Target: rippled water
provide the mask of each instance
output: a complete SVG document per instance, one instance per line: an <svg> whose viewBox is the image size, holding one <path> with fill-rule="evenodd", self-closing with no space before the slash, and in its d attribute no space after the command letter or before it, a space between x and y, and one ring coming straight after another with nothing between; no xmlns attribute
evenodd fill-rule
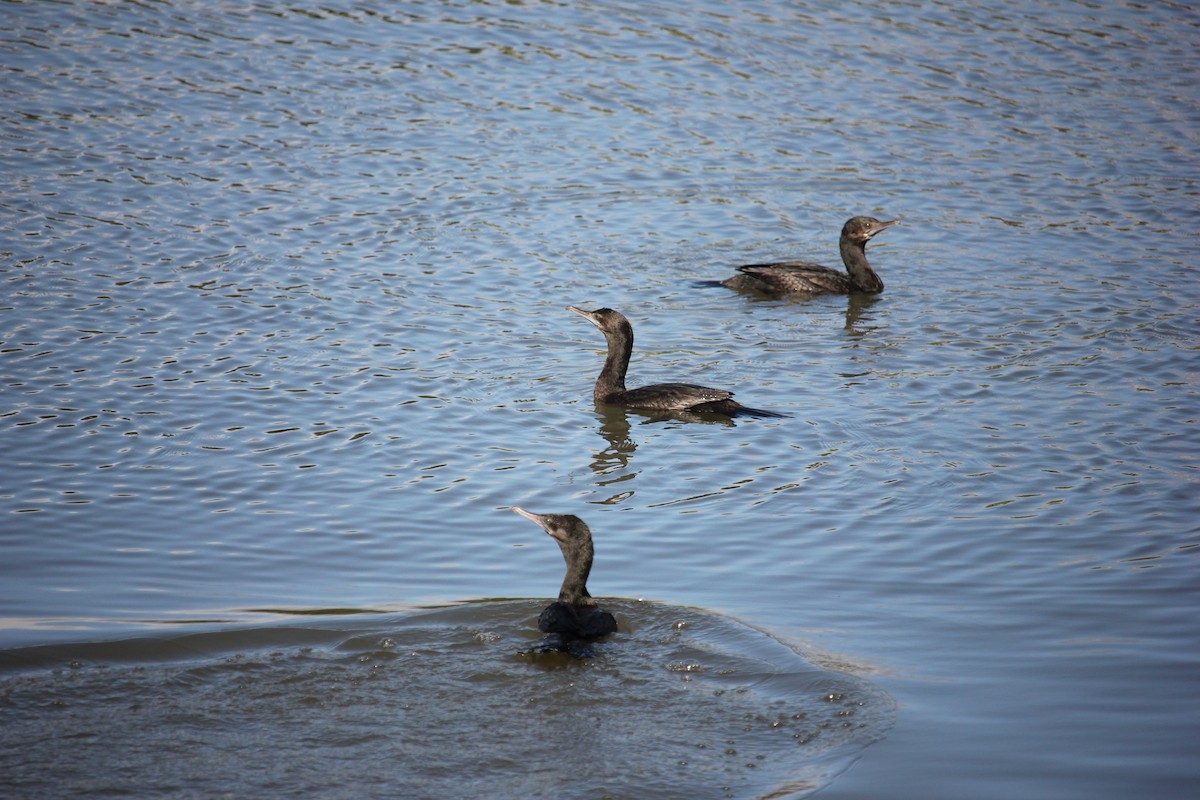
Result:
<svg viewBox="0 0 1200 800"><path fill-rule="evenodd" d="M751 797L767 786L831 797L1190 797L1200 777L1190 746L1200 732L1197 453L1197 187L1199 14L1174 4L647 4L330 3L308 8L221 3L7 4L0 18L0 275L1 645L9 655L0 717L68 701L60 668L78 661L87 693L119 674L129 693L189 702L169 676L191 668L178 643L200 629L223 658L251 660L263 693L311 667L315 684L336 683L341 641L386 636L424 605L556 594L562 559L546 536L503 510L511 504L584 516L597 536L592 593L733 616L898 708L827 771L807 755L732 794ZM656 421L591 405L603 342L566 304L623 310L638 333L630 384L678 378L736 390L739 401L792 416L724 425ZM868 250L888 286L880 297L763 301L701 283L728 276L736 264L785 257L836 263L836 231L855 213L902 219ZM86 702L75 718L94 749L151 748L172 725L169 713L121 736ZM329 718L313 710L313 760L376 758L376 748L331 738ZM149 635L150 677L139 677L108 641ZM461 670L511 676L509 656L474 648ZM118 775L130 789L187 795L186 768L160 782ZM437 736L479 737L485 729L445 709ZM261 658L256 631L292 630L279 659ZM47 762L64 741L40 738L13 758ZM303 775L255 791L288 797L313 791ZM650 655L628 643L605 658L615 668ZM201 714L235 713L210 693L197 692ZM675 755L647 744L645 758L665 774ZM463 605L478 627L503 607ZM299 654L309 629L330 652ZM201 734L206 746L229 746L219 725ZM381 777L378 792L394 796L408 779ZM209 791L238 791L237 769ZM240 680L212 665L217 688ZM26 646L64 647L29 661ZM300 703L312 687L278 690Z"/></svg>
<svg viewBox="0 0 1200 800"><path fill-rule="evenodd" d="M613 603L624 628L585 662L563 655L520 655L538 636L528 623L540 605L519 601L473 604L399 620L385 618L354 632L305 628L263 628L154 640L8 651L7 663L26 673L6 683L7 721L0 738L8 752L31 751L38 757L10 759L5 782L18 793L221 795L236 787L242 795L326 794L333 785L342 796L429 798L480 796L531 797L590 796L678 797L682 788L692 797L795 796L824 785L888 728L893 709L890 699L862 679L817 667L758 632L706 612L633 602Z"/></svg>

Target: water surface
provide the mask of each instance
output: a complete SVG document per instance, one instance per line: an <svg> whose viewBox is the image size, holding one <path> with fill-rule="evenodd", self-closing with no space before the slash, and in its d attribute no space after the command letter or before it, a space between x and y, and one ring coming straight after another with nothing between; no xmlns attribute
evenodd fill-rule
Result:
<svg viewBox="0 0 1200 800"><path fill-rule="evenodd" d="M1197 14L1172 4L689 4L336 3L289 8L222 3L153 5L9 4L0 20L0 177L0 440L1 646L60 645L63 670L101 643L151 636L165 665L176 637L203 630L233 658L259 659L246 634L305 621L346 638L432 606L501 597L549 598L557 591L562 559L546 537L503 510L510 505L583 515L597 537L592 593L727 616L784 642L787 650L896 699L896 718L819 782L824 797L1191 797L1198 708L1197 315ZM618 307L638 333L630 383L683 379L734 389L742 402L792 415L729 425L655 421L591 405L602 342L566 305ZM903 220L868 249L888 288L879 297L760 300L698 284L771 257L836 261L836 231L856 213ZM810 793L811 763L797 756L792 794ZM51 663L38 661L30 679L55 692ZM292 797L310 790L299 779L261 792ZM143 729L148 748L171 724L164 715ZM300 667L291 641L273 681ZM62 743L47 742L20 757L46 761ZM92 746L119 748L109 726ZM665 770L673 753L646 755Z"/></svg>

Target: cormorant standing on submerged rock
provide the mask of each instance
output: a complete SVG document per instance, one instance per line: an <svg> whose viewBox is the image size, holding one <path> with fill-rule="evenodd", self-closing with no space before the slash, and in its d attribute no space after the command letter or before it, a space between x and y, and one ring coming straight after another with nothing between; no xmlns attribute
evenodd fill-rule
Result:
<svg viewBox="0 0 1200 800"><path fill-rule="evenodd" d="M739 273L719 283L738 290L746 289L777 294L829 294L878 293L883 291L884 283L868 262L865 252L866 243L879 232L899 224L899 220L882 222L872 217L856 216L845 222L840 236L839 247L846 273L808 262L794 261L745 265L738 267Z"/></svg>
<svg viewBox="0 0 1200 800"><path fill-rule="evenodd" d="M538 627L542 632L561 637L539 646L539 650L564 650L580 657L593 656L586 644L580 645L579 640L591 640L617 632L617 623L612 614L598 607L585 586L593 561L594 551L591 533L587 525L578 516L559 514L537 514L513 505L514 512L536 523L558 543L566 563L566 572L557 600L546 607L539 616Z"/></svg>
<svg viewBox="0 0 1200 800"><path fill-rule="evenodd" d="M732 400L733 392L687 383L662 383L626 390L625 379L632 351L634 336L629 319L609 307L588 311L569 305L568 309L588 319L604 334L607 342L607 358L594 386L594 399L597 404L609 404L667 412L710 413L731 416L783 417L780 413L750 408Z"/></svg>

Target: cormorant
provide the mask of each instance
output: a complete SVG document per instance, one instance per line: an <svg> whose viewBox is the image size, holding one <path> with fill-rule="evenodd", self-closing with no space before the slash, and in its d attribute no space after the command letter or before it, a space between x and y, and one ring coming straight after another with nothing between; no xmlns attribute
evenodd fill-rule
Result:
<svg viewBox="0 0 1200 800"><path fill-rule="evenodd" d="M543 633L560 635L564 640L550 649L565 649L575 652L569 645L572 639L595 639L617 631L617 624L612 614L599 608L588 592L586 585L594 555L592 536L588 527L578 516L559 514L536 514L513 505L514 512L538 524L558 543L566 563L566 572L557 600L546 607L539 616L538 627ZM581 654L590 655L585 649Z"/></svg>
<svg viewBox="0 0 1200 800"><path fill-rule="evenodd" d="M594 399L597 404L610 404L666 412L712 413L731 417L738 415L766 417L783 417L779 413L750 408L732 400L733 392L687 383L660 383L626 390L625 379L632 351L634 337L631 323L621 313L609 308L587 311L569 305L568 309L588 319L605 335L607 342L607 358L594 386Z"/></svg>
<svg viewBox="0 0 1200 800"><path fill-rule="evenodd" d="M846 269L845 273L809 262L795 261L743 265L738 267L739 273L721 282L725 286L736 289L746 289L777 294L827 294L878 293L883 291L884 283L867 261L864 245L875 235L888 228L899 224L899 219L883 222L871 217L857 216L847 221L842 229L839 241L839 249Z"/></svg>

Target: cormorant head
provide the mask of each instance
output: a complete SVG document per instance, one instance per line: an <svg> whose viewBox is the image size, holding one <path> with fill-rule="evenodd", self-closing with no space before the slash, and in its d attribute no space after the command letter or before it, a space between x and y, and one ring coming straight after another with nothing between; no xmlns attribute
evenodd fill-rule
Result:
<svg viewBox="0 0 1200 800"><path fill-rule="evenodd" d="M585 548L591 549L592 539L590 530L584 521L577 516L564 514L537 514L513 505L510 510L538 524L548 534L557 541L565 554L569 551L576 551Z"/></svg>
<svg viewBox="0 0 1200 800"><path fill-rule="evenodd" d="M867 216L856 216L846 222L842 230L842 237L863 245L877 234L900 223L900 220L883 221Z"/></svg>
<svg viewBox="0 0 1200 800"><path fill-rule="evenodd" d="M576 605L593 605L586 584L592 565L594 552L591 534L587 525L578 516L559 514L536 514L514 506L512 511L537 523L558 543L567 566L567 570L559 595L559 600Z"/></svg>
<svg viewBox="0 0 1200 800"><path fill-rule="evenodd" d="M567 309L585 317L605 334L625 328L631 334L632 328L627 318L619 312L607 307L600 308L592 311L587 311L575 306L568 306Z"/></svg>

